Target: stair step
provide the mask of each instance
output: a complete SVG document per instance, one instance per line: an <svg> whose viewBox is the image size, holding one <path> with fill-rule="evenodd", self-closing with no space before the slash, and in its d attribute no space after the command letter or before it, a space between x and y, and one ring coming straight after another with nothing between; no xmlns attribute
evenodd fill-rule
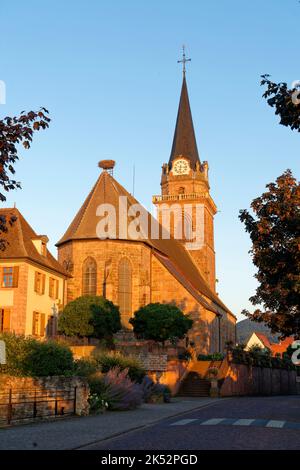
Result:
<svg viewBox="0 0 300 470"><path fill-rule="evenodd" d="M210 382L207 380L199 376L198 372L190 372L186 377L182 383L177 396L181 396L202 397L209 396L210 392Z"/></svg>

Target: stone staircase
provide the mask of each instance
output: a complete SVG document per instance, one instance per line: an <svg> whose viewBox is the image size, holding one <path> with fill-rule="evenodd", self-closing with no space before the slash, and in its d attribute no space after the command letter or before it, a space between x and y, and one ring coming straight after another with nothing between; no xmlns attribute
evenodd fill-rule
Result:
<svg viewBox="0 0 300 470"><path fill-rule="evenodd" d="M197 372L189 372L183 381L179 389L178 396L195 397L208 397L210 394L210 382L206 379L202 378Z"/></svg>

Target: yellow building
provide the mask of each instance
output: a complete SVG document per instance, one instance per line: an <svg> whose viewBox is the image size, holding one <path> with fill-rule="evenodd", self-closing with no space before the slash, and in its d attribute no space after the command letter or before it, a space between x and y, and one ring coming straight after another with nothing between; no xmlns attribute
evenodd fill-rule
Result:
<svg viewBox="0 0 300 470"><path fill-rule="evenodd" d="M18 210L14 209L0 209L0 217L5 217L7 221L15 219L11 227L8 223L8 233L1 233L1 238L5 240L7 244L4 251L0 251L0 332L10 331L19 334L32 335L38 337L50 336L56 333L56 317L60 305L64 303L65 282L68 276L62 267L49 252L47 248L48 238L44 235L37 235Z"/></svg>

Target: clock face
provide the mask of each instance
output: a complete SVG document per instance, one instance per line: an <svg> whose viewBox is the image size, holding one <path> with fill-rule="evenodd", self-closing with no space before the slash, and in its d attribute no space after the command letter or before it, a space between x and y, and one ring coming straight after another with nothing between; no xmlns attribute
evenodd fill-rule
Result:
<svg viewBox="0 0 300 470"><path fill-rule="evenodd" d="M187 161L183 159L179 159L174 163L173 170L173 174L176 175L181 175L188 174L190 169Z"/></svg>

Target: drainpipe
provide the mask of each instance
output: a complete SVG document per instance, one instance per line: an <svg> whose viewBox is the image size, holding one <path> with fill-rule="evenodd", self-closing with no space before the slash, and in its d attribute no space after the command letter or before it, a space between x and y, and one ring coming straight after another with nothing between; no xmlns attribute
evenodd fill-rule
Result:
<svg viewBox="0 0 300 470"><path fill-rule="evenodd" d="M220 314L218 314L218 343L218 349L220 353L222 352L221 349L221 321L222 315Z"/></svg>

